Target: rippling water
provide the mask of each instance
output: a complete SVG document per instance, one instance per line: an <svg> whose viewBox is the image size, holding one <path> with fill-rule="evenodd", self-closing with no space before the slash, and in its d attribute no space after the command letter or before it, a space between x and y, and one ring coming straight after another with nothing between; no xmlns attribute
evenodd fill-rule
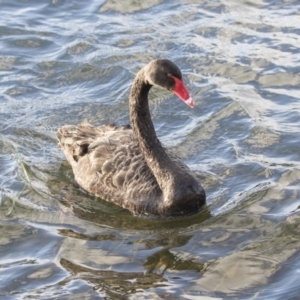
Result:
<svg viewBox="0 0 300 300"><path fill-rule="evenodd" d="M300 230L300 136L300 2L291 0L279 1L264 0L166 1L161 0L135 1L38 1L30 0L14 1L2 0L0 24L0 211L0 299L295 299L299 298L300 246L299 234ZM155 88L151 93L151 107L154 124L161 140L182 158L197 173L207 192L207 207L197 215L172 220L155 220L136 217L118 207L90 196L75 188L71 170L56 143L55 130L63 124L74 124L86 118L98 125L106 122L129 123L128 94L134 74L153 58L169 58L181 67L187 85L198 105L192 110L167 92Z"/></svg>

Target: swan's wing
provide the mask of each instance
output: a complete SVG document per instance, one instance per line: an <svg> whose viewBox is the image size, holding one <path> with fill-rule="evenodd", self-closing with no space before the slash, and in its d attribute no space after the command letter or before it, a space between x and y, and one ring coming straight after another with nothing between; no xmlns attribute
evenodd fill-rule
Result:
<svg viewBox="0 0 300 300"><path fill-rule="evenodd" d="M67 125L59 129L57 133L59 144L67 159L71 165L77 182L83 189L104 199L109 200L123 206L126 199L141 199L143 193L150 195L159 193L157 184L155 179L144 160L136 143L130 126L117 127L113 125L107 125L99 127L92 126L87 120L76 126Z"/></svg>
<svg viewBox="0 0 300 300"><path fill-rule="evenodd" d="M92 161L90 163L96 167L96 163L92 160L98 160L100 161L110 157L118 144L132 142L133 139L131 130L129 126L117 127L112 124L96 127L92 125L86 120L77 125L66 125L58 129L57 134L59 145L72 167L75 167L81 159L88 155Z"/></svg>

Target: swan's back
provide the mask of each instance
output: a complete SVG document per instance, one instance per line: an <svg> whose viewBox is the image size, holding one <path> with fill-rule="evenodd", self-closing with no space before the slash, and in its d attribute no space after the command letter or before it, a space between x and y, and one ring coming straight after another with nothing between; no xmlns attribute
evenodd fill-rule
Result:
<svg viewBox="0 0 300 300"><path fill-rule="evenodd" d="M155 178L146 163L141 153L135 140L130 126L126 126L118 127L114 125L106 125L99 127L95 127L85 120L77 126L67 125L60 128L57 133L60 147L64 153L73 170L76 182L85 190L101 198L112 202L137 213L156 213L162 199L162 193Z"/></svg>

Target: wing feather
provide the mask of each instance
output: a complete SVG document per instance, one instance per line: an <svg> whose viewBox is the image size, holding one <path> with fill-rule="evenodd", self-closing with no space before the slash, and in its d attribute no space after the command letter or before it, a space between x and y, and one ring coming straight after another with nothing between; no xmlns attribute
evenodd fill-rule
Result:
<svg viewBox="0 0 300 300"><path fill-rule="evenodd" d="M76 180L81 187L91 193L103 199L114 202L119 205L126 207L131 206L131 210L134 210L134 202L148 200L152 198L156 202L162 195L155 178L148 167L141 153L135 140L130 126L126 126L118 127L113 124L106 125L99 127L95 127L86 120L76 126L67 125L59 129L57 134L60 146L70 164L71 164ZM135 206L140 207L140 205Z"/></svg>

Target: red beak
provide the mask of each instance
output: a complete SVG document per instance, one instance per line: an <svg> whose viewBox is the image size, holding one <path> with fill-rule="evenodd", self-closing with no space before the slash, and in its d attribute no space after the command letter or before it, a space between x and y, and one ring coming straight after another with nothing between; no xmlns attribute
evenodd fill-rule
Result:
<svg viewBox="0 0 300 300"><path fill-rule="evenodd" d="M175 82L175 86L173 90L173 92L189 106L192 108L194 108L195 104L194 100L192 98L187 90L187 89L182 81L176 77L172 76Z"/></svg>

